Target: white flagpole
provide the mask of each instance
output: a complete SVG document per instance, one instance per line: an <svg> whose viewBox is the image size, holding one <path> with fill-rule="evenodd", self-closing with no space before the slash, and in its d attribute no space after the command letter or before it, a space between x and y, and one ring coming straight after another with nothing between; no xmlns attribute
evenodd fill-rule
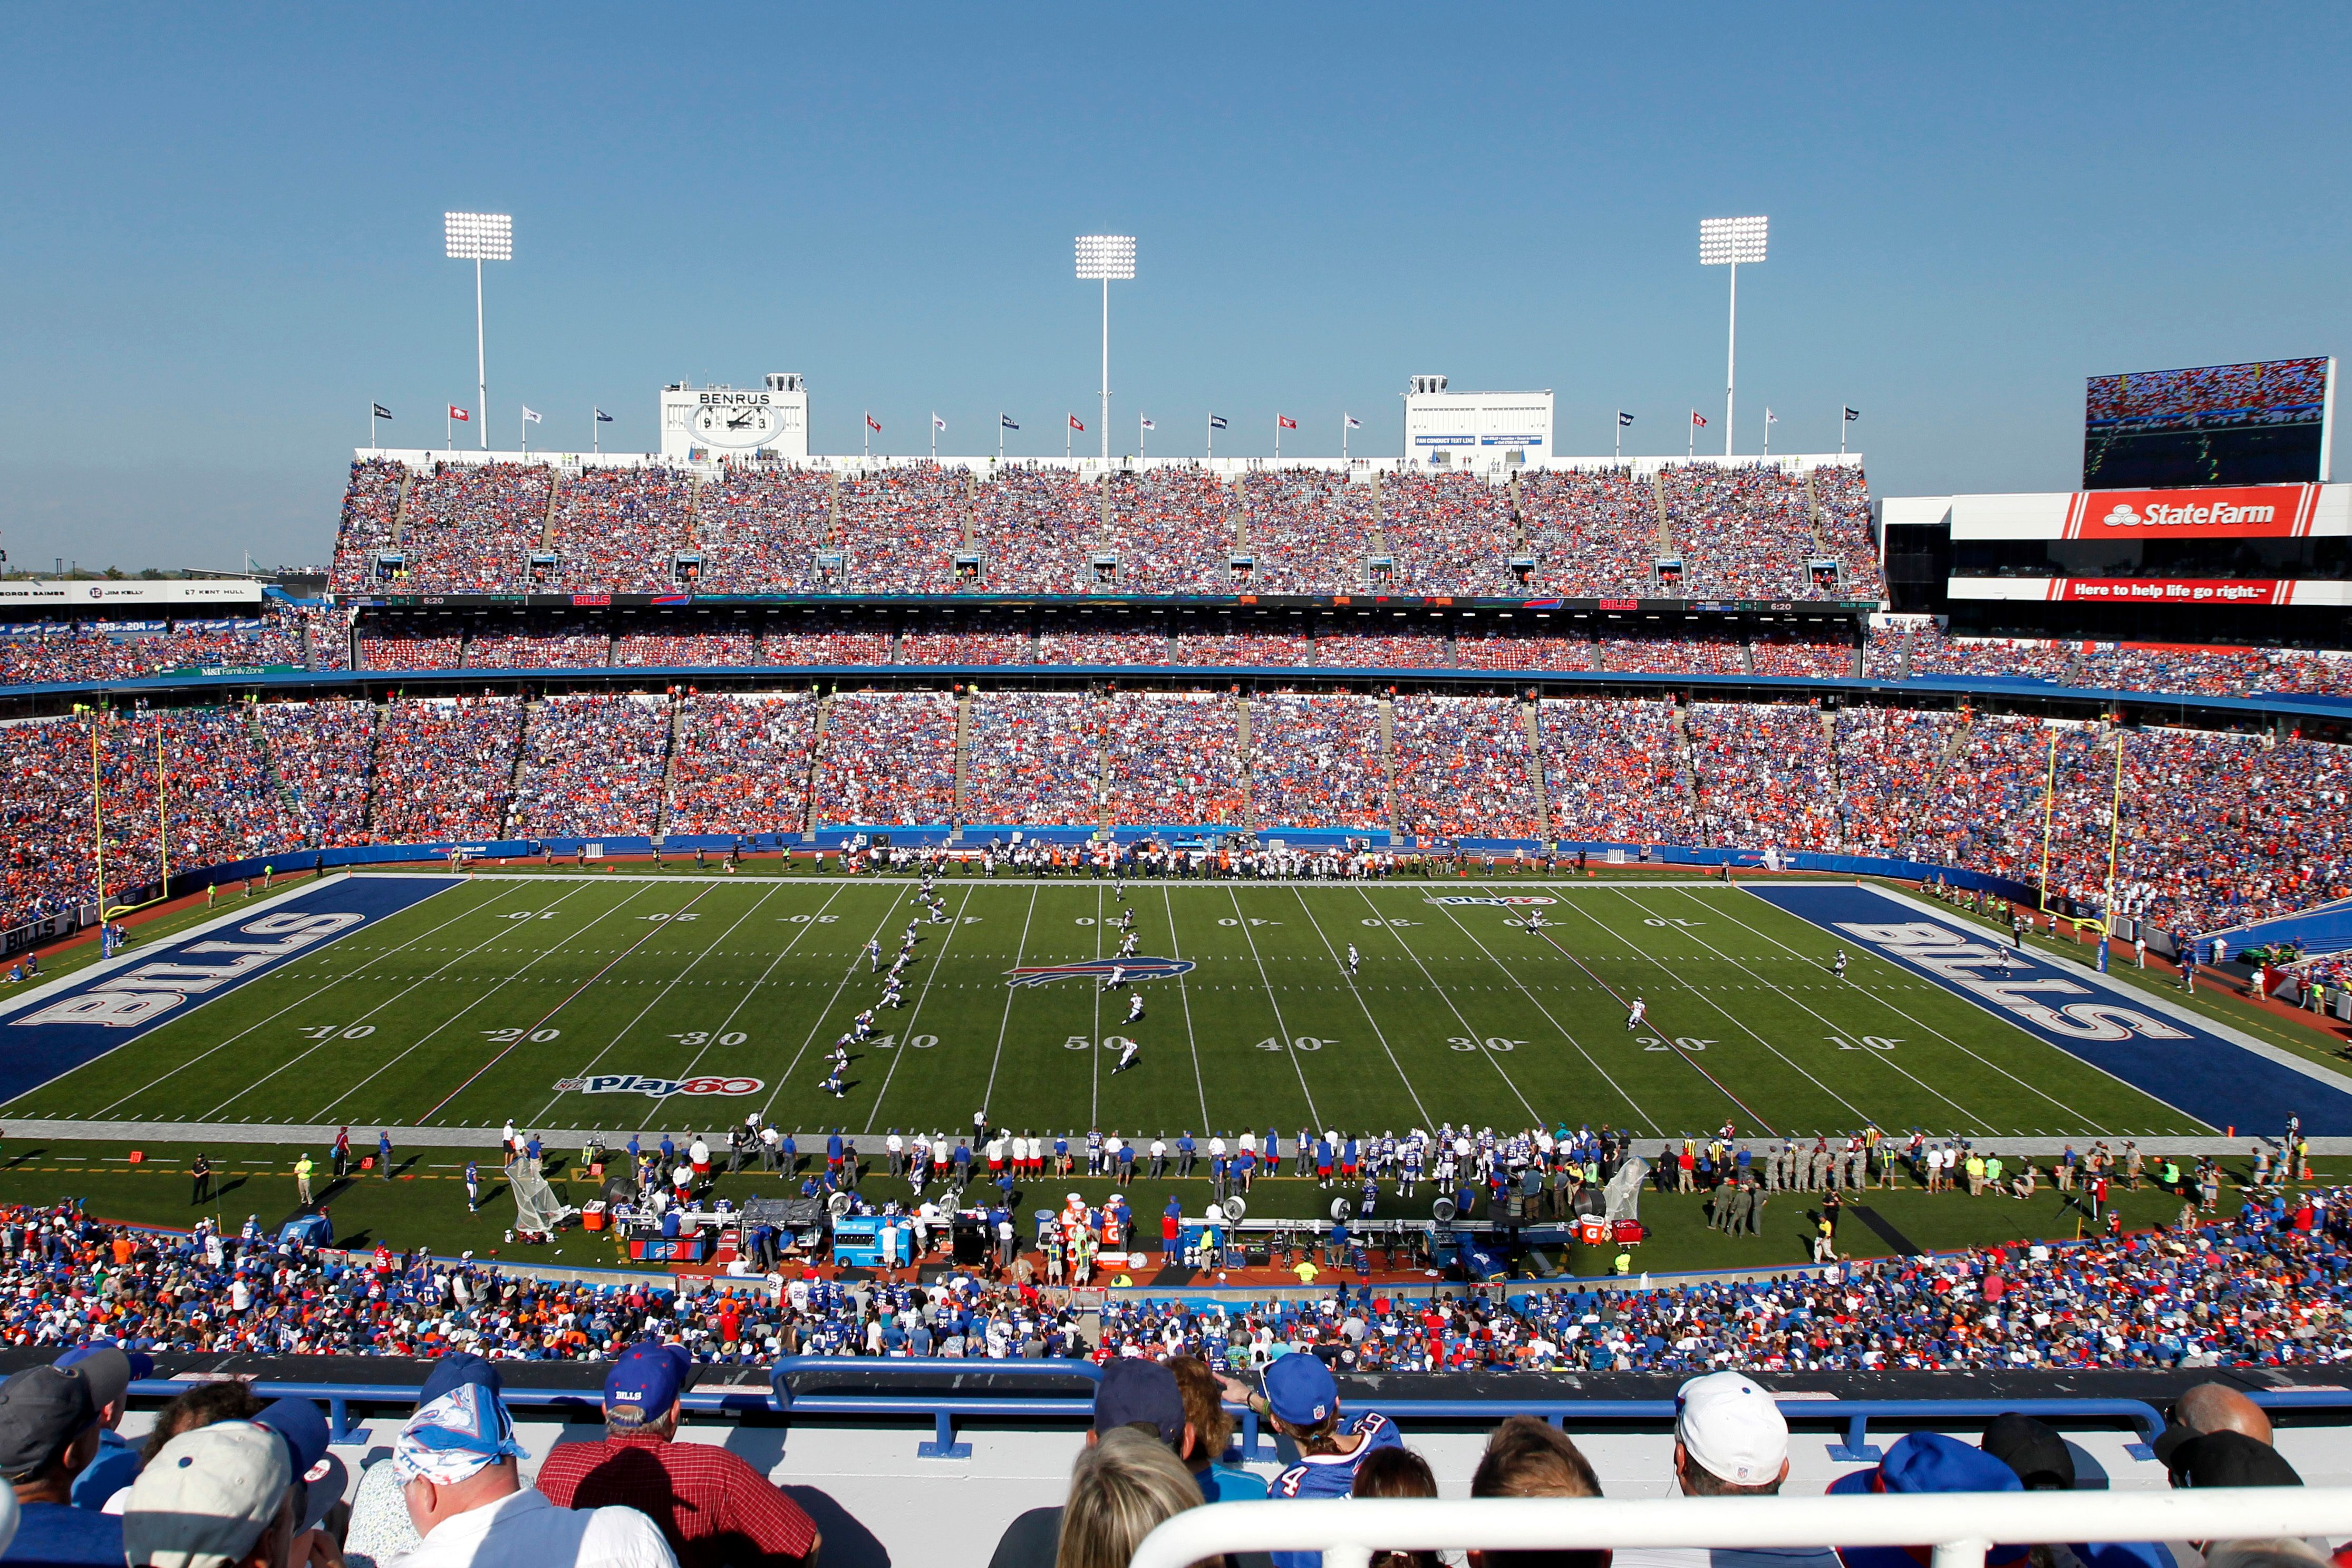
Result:
<svg viewBox="0 0 2352 1568"><path fill-rule="evenodd" d="M1138 457L1139 461L1145 457L1147 445L1144 416L1139 414L1139 441Z"/></svg>
<svg viewBox="0 0 2352 1568"><path fill-rule="evenodd" d="M1207 426L1207 442L1206 456L1209 460L1213 460L1213 438L1214 427L1213 416L1212 416Z"/></svg>
<svg viewBox="0 0 2352 1568"><path fill-rule="evenodd" d="M528 417L519 417L519 425L520 428L520 445L522 453L527 457L528 449Z"/></svg>
<svg viewBox="0 0 2352 1568"><path fill-rule="evenodd" d="M870 411L862 411L862 458L870 458L870 437L871 432Z"/></svg>
<svg viewBox="0 0 2352 1568"><path fill-rule="evenodd" d="M1003 416L1001 411L998 427L998 445L997 462L1002 466L1004 454L1004 429Z"/></svg>
<svg viewBox="0 0 2352 1568"><path fill-rule="evenodd" d="M1342 448L1343 467L1347 461L1349 454L1349 441L1348 431L1351 417L1343 409L1342 428Z"/></svg>
<svg viewBox="0 0 2352 1568"><path fill-rule="evenodd" d="M1274 456L1278 466L1280 456L1281 416L1277 413Z"/></svg>
<svg viewBox="0 0 2352 1568"><path fill-rule="evenodd" d="M930 455L933 467L937 468L937 458L939 421L935 412L931 416Z"/></svg>
<svg viewBox="0 0 2352 1568"><path fill-rule="evenodd" d="M377 448L377 434L376 420L374 410L376 405L372 399L371 405L370 424L370 447L372 450Z"/></svg>
<svg viewBox="0 0 2352 1568"><path fill-rule="evenodd" d="M592 404L592 454L601 455L601 432L598 427L599 422L595 416L599 410Z"/></svg>
<svg viewBox="0 0 2352 1568"><path fill-rule="evenodd" d="M1073 451L1073 432L1075 428L1073 416L1066 412L1065 428L1066 447L1066 462L1071 458Z"/></svg>
<svg viewBox="0 0 2352 1568"><path fill-rule="evenodd" d="M1622 465L1622 445L1623 422L1622 410L1617 412L1612 421L1614 428L1614 460Z"/></svg>
<svg viewBox="0 0 2352 1568"><path fill-rule="evenodd" d="M1695 438L1697 423L1695 408L1686 427L1686 462L1695 458Z"/></svg>

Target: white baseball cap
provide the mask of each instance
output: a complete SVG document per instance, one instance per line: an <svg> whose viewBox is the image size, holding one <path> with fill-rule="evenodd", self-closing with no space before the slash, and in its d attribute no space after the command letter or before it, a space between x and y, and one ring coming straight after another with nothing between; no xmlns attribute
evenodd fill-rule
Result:
<svg viewBox="0 0 2352 1568"><path fill-rule="evenodd" d="M1740 1373L1722 1372L1691 1379L1677 1390L1676 1436L1692 1460L1722 1481L1745 1488L1767 1484L1778 1478L1789 1456L1789 1428L1769 1394Z"/></svg>

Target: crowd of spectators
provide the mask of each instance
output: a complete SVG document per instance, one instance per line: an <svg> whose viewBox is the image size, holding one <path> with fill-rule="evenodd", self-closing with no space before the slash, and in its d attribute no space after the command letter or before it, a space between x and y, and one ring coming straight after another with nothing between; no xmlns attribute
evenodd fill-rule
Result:
<svg viewBox="0 0 2352 1568"><path fill-rule="evenodd" d="M1863 599L1884 597L1884 586L1866 477L1859 464L1816 467L1811 472L1821 536L1831 556L1843 564L1846 597Z"/></svg>
<svg viewBox="0 0 2352 1568"><path fill-rule="evenodd" d="M1203 469L1169 467L1138 474L1116 473L1107 481L1107 522L1099 548L1117 556L1116 591L1124 594L1212 594L1231 591L1229 557L1234 552L1236 498L1233 485ZM1089 588L1097 587L1089 564L1087 578Z"/></svg>
<svg viewBox="0 0 2352 1568"><path fill-rule="evenodd" d="M1687 782L1687 763L1673 707L1661 701L1570 698L1543 702L1539 714L1548 802L1554 836L1562 839L1641 844L1694 843L1696 827Z"/></svg>
<svg viewBox="0 0 2352 1568"><path fill-rule="evenodd" d="M2088 643L2081 645L2069 675L2069 683L2085 687L2241 697L2267 693L2340 694L2352 689L2352 659L2298 649L2181 645Z"/></svg>
<svg viewBox="0 0 2352 1568"><path fill-rule="evenodd" d="M883 629L861 627L853 624L838 624L804 630L787 632L772 631L762 636L761 662L773 666L794 667L831 665L881 665L890 663L890 634Z"/></svg>
<svg viewBox="0 0 2352 1568"><path fill-rule="evenodd" d="M1536 583L1545 593L1573 596L1654 596L1654 564L1660 554L1657 492L1652 482L1623 468L1591 470L1548 469L1518 477L1519 511L1530 552L1537 557Z"/></svg>
<svg viewBox="0 0 2352 1568"><path fill-rule="evenodd" d="M616 636L610 649L613 666L645 668L746 667L764 663L760 637L751 632L729 630L705 633L632 632Z"/></svg>
<svg viewBox="0 0 2352 1568"><path fill-rule="evenodd" d="M1166 665L1171 658L1169 633L1149 624L1135 628L1129 622L1108 623L1083 620L1068 624L1053 623L1038 638L1036 662L1041 665L1094 666L1139 666Z"/></svg>
<svg viewBox="0 0 2352 1568"><path fill-rule="evenodd" d="M370 785L369 832L380 842L419 842L491 837L504 826L524 713L520 702L509 697L486 696L478 698L389 700L374 753Z"/></svg>
<svg viewBox="0 0 2352 1568"><path fill-rule="evenodd" d="M1598 668L1605 670L1655 674L1743 674L1748 672L1746 650L1738 635L1730 633L1706 633L1673 637L1605 632L1598 640Z"/></svg>
<svg viewBox="0 0 2352 1568"><path fill-rule="evenodd" d="M1771 632L1752 639L1748 647L1751 672L1759 676L1818 679L1828 678L1852 678L1855 672L1855 645L1850 640Z"/></svg>
<svg viewBox="0 0 2352 1568"><path fill-rule="evenodd" d="M1444 668L1449 665L1447 638L1441 633L1363 631L1350 629L1325 632L1315 639L1316 663L1326 667L1374 668Z"/></svg>
<svg viewBox="0 0 2352 1568"><path fill-rule="evenodd" d="M1429 595L1509 595L1521 590L1507 563L1518 549L1518 531L1507 490L1474 475L1402 472L1382 477L1380 485L1380 532L1394 570L1388 585L1395 593Z"/></svg>
<svg viewBox="0 0 2352 1568"><path fill-rule="evenodd" d="M393 545L402 486L408 475L405 467L395 461L379 458L356 460L352 466L338 527L331 580L334 593L341 596L364 593L373 584L375 553Z"/></svg>
<svg viewBox="0 0 2352 1568"><path fill-rule="evenodd" d="M1926 619L1869 629L1864 650L1864 678L1874 679L1928 678L1947 675L2007 677L2065 681L2074 669L2076 644L2029 639L1951 637L1938 623Z"/></svg>
<svg viewBox="0 0 2352 1568"><path fill-rule="evenodd" d="M968 470L921 464L877 470L838 481L838 535L845 564L847 588L868 593L945 593L955 588L954 555L965 547L971 476Z"/></svg>
<svg viewBox="0 0 2352 1568"><path fill-rule="evenodd" d="M1807 705L1699 703L1686 710L1685 726L1698 795L1699 824L1708 841L1726 845L1827 851L1839 847L1835 764L1820 711Z"/></svg>
<svg viewBox="0 0 2352 1568"><path fill-rule="evenodd" d="M1513 635L1484 632L1455 636L1454 666L1464 669L1589 671L1595 668L1595 643L1590 636Z"/></svg>
<svg viewBox="0 0 2352 1568"><path fill-rule="evenodd" d="M828 547L835 489L830 476L797 468L729 465L719 477L703 484L696 500L695 544L702 558L698 584L709 592L782 593L808 590L815 578L815 555Z"/></svg>
<svg viewBox="0 0 2352 1568"><path fill-rule="evenodd" d="M1246 799L1236 700L1228 694L1204 692L1118 692L1112 696L1107 747L1110 820L1117 826L1237 826L1243 823Z"/></svg>
<svg viewBox="0 0 2352 1568"><path fill-rule="evenodd" d="M656 695L551 696L530 711L510 808L515 837L590 837L601 834L651 835L659 816L671 721L670 702Z"/></svg>
<svg viewBox="0 0 2352 1568"><path fill-rule="evenodd" d="M668 800L668 831L684 834L800 832L807 824L809 779L816 704L808 693L730 694L698 693L685 698Z"/></svg>
<svg viewBox="0 0 2352 1568"><path fill-rule="evenodd" d="M459 631L439 636L416 636L405 634L383 634L362 631L357 642L362 668L369 670L420 670L460 668L464 661L466 636Z"/></svg>
<svg viewBox="0 0 2352 1568"><path fill-rule="evenodd" d="M1174 638L1170 661L1181 667L1297 668L1315 664L1315 640L1303 633L1289 635L1253 628L1227 634L1195 631L1180 632Z"/></svg>
<svg viewBox="0 0 2352 1568"><path fill-rule="evenodd" d="M577 625L519 633L470 633L466 639L464 668L604 668L612 654L611 638L604 632ZM716 662L709 653L696 662Z"/></svg>
<svg viewBox="0 0 2352 1568"><path fill-rule="evenodd" d="M1092 825L1100 817L1106 720L1099 699L1084 693L982 692L971 698L968 718L967 786L962 820L985 826Z"/></svg>
<svg viewBox="0 0 2352 1568"><path fill-rule="evenodd" d="M1940 783L1951 749L1962 728L1957 714L1870 707L1846 707L1835 713L1839 810L1843 847L1851 853L1933 859L1940 858L1934 844L1955 825L1945 815Z"/></svg>
<svg viewBox="0 0 2352 1568"><path fill-rule="evenodd" d="M828 705L815 767L814 795L817 813L825 824L883 826L949 824L954 817L956 705L950 695L935 692L843 692L833 697Z"/></svg>
<svg viewBox="0 0 2352 1568"><path fill-rule="evenodd" d="M272 611L260 616L175 621L35 622L0 626L0 684L79 682L137 679L173 671L206 668L304 668L300 626L293 617Z"/></svg>
<svg viewBox="0 0 2352 1568"><path fill-rule="evenodd" d="M673 562L688 542L688 514L693 500L694 481L687 473L661 467L630 468L596 466L564 479L558 490L552 519L551 547L561 559L561 585L567 590L626 593L661 593L674 588Z"/></svg>
<svg viewBox="0 0 2352 1568"><path fill-rule="evenodd" d="M257 705L253 717L304 840L323 847L365 843L370 781L375 747L375 709L365 700L329 698L305 702L273 702Z"/></svg>
<svg viewBox="0 0 2352 1568"><path fill-rule="evenodd" d="M1246 474L1241 486L1248 555L1252 558L1251 587L1261 594L1351 594L1364 589L1363 561L1376 551L1376 501L1371 485L1354 483L1348 475L1316 469L1286 468Z"/></svg>
<svg viewBox="0 0 2352 1568"><path fill-rule="evenodd" d="M1393 702L1393 770L1401 826L1423 840L1474 837L1534 837L1538 832L1525 710L1517 700L1498 698L1401 695Z"/></svg>
<svg viewBox="0 0 2352 1568"><path fill-rule="evenodd" d="M900 632L896 663L922 665L1024 665L1030 663L1033 640L1027 631L970 626L951 630L909 629Z"/></svg>
<svg viewBox="0 0 2352 1568"><path fill-rule="evenodd" d="M530 578L529 562L545 539L554 481L551 468L541 465L448 463L412 478L401 512L400 545L405 561L404 578L387 586L404 593L510 593Z"/></svg>
<svg viewBox="0 0 2352 1568"><path fill-rule="evenodd" d="M1250 699L1250 783L1252 811L1258 823L1303 828L1386 827L1390 826L1379 714L1374 699L1358 694L1277 692Z"/></svg>
<svg viewBox="0 0 2352 1568"><path fill-rule="evenodd" d="M1813 531L1803 476L1771 466L1727 467L1696 463L1666 467L1658 477L1670 534L1684 570L1679 591L1691 597L1823 597L1808 573L1808 563L1823 552Z"/></svg>
<svg viewBox="0 0 2352 1568"><path fill-rule="evenodd" d="M1085 563L1087 545L1099 532L1098 498L1093 489L1066 468L1009 467L976 488L972 501L972 546L982 552L982 570L979 580L959 582L958 586L993 593L1068 593L1083 591L1091 574Z"/></svg>

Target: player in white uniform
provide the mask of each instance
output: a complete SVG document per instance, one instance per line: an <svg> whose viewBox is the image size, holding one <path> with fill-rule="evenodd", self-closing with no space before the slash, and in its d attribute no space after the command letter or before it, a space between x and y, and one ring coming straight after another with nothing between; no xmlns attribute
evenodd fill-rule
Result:
<svg viewBox="0 0 2352 1568"><path fill-rule="evenodd" d="M1643 1027L1646 1021L1646 1004L1644 1000L1637 996L1631 1002L1626 1027L1630 1031Z"/></svg>
<svg viewBox="0 0 2352 1568"><path fill-rule="evenodd" d="M1126 973L1122 965L1115 964L1112 970L1103 982L1102 989L1108 991L1119 988L1125 984Z"/></svg>
<svg viewBox="0 0 2352 1568"><path fill-rule="evenodd" d="M1114 1072L1124 1070L1133 1063L1139 1050L1139 1043L1130 1039L1122 1047L1119 1058L1114 1068ZM1130 1022L1139 1016L1139 996L1136 1000L1137 1005L1130 1012Z"/></svg>
<svg viewBox="0 0 2352 1568"><path fill-rule="evenodd" d="M1139 992L1130 994L1129 1005L1125 1024L1131 1025L1140 1020L1144 1015L1144 999Z"/></svg>
<svg viewBox="0 0 2352 1568"><path fill-rule="evenodd" d="M1358 974L1360 962L1359 949L1351 942L1348 947L1346 960L1348 972L1351 977Z"/></svg>

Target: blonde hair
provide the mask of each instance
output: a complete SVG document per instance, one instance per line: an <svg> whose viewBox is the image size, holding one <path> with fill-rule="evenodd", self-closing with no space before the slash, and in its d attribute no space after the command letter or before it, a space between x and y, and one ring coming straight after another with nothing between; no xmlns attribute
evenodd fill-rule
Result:
<svg viewBox="0 0 2352 1568"><path fill-rule="evenodd" d="M1189 1470L1162 1442L1139 1431L1123 1428L1103 1434L1079 1454L1063 1513L1055 1556L1055 1568L1125 1568L1144 1537L1167 1518L1202 1503L1202 1495Z"/></svg>

